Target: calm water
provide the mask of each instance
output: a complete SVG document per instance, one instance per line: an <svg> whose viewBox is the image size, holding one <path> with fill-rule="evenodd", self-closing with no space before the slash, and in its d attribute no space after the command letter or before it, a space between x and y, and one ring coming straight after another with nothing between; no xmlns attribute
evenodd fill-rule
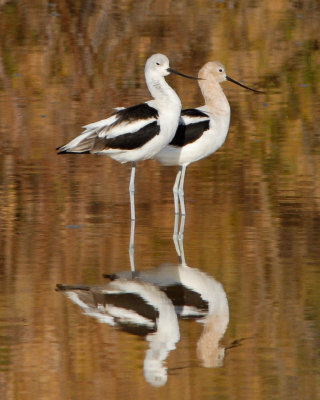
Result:
<svg viewBox="0 0 320 400"><path fill-rule="evenodd" d="M0 1L0 286L0 394L5 399L210 399L320 399L320 318L319 305L320 283L320 45L319 36L320 4L316 0L267 2L255 1L101 1ZM229 83L223 84L232 108L231 125L226 143L216 154L188 167L185 188L187 214L184 236L185 255L188 266L206 274L208 281L221 283L228 302L230 319L219 346L226 349L223 364L217 367L205 366L197 351L197 344L205 327L194 320L179 319L179 339L162 364L168 379L160 388L152 386L144 376L144 362L150 343L142 337L127 333L83 314L81 308L54 290L56 283L104 284L103 274L129 270L130 215L128 189L130 166L118 164L107 157L81 156L57 157L55 149L81 132L81 125L106 117L115 106L129 106L150 98L144 82L143 68L146 59L155 51L167 54L173 67L193 76L206 61L223 61L230 76L250 86L265 90L266 95L256 95ZM177 168L164 168L152 160L138 164L136 179L136 205L135 262L137 270L142 271L168 263L177 264L177 256L172 238L174 224L172 188ZM197 83L172 76L167 79L177 91L185 108L203 104Z"/></svg>

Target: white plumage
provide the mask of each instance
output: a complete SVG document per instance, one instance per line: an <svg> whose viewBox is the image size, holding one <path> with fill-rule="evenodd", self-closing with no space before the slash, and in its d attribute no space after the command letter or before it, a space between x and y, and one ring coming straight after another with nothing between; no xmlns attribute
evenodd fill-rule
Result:
<svg viewBox="0 0 320 400"><path fill-rule="evenodd" d="M227 296L222 284L206 273L198 269L189 267L186 265L177 265L165 264L159 267L135 272L135 280L156 285L171 299L175 307L176 312L179 317L186 318L197 318L197 321L203 324L203 330L197 344L197 354L204 367L218 367L223 365L225 349L220 343L229 323L229 308ZM104 275L110 279L114 279L113 282L128 278L132 275L130 271L122 271L113 275Z"/></svg>
<svg viewBox="0 0 320 400"><path fill-rule="evenodd" d="M149 344L144 361L144 374L147 381L154 386L163 386L167 380L167 369L164 362L170 351L175 349L176 344L180 338L180 332L176 312L170 299L156 286L151 283L133 280L129 275L128 279L119 279L104 285L91 286L81 285L71 285L57 284L57 290L61 291L76 304L81 307L86 315L96 318L99 322L118 327L126 331L144 336Z"/></svg>
<svg viewBox="0 0 320 400"><path fill-rule="evenodd" d="M179 200L180 202L181 214L185 216L184 195L184 182L186 167L191 163L207 157L219 149L224 143L228 133L230 118L230 106L226 97L220 85L223 81L227 80L255 92L259 92L235 81L226 75L224 66L218 62L208 62L199 70L199 84L205 101L205 105L197 108L182 110L180 121L176 134L170 143L153 157L166 166L178 165L179 169L177 174L175 183L173 188L175 204L175 213L179 215Z"/></svg>
<svg viewBox="0 0 320 400"><path fill-rule="evenodd" d="M74 153L106 154L121 163L132 162L132 168L130 184L131 219L135 220L134 197L134 183L136 162L151 158L171 141L177 129L181 110L181 103L177 93L165 82L165 77L172 72L193 79L198 79L180 73L169 67L169 61L167 57L161 54L155 54L148 59L145 66L145 77L147 85L153 99L144 103L128 108L119 108L108 118L84 126L85 131L73 140L57 149L59 154Z"/></svg>

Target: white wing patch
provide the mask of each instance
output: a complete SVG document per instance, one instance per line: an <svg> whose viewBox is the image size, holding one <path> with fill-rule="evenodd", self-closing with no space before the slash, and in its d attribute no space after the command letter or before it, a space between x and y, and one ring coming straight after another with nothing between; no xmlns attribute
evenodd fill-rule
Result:
<svg viewBox="0 0 320 400"><path fill-rule="evenodd" d="M123 134L136 132L142 128L155 121L156 121L156 118L147 118L149 119L140 120L136 120L125 122L125 121L120 123L113 126L107 125L109 126L105 126L105 128L101 127L99 131L97 136L101 138L111 138L119 136Z"/></svg>
<svg viewBox="0 0 320 400"><path fill-rule="evenodd" d="M198 110L207 115L191 115L183 114L183 111L182 113L179 124L182 124L187 125L205 121L210 119L209 115L202 110L201 110L198 108L194 110Z"/></svg>
<svg viewBox="0 0 320 400"><path fill-rule="evenodd" d="M83 127L86 131L93 130L101 129L101 128L109 126L114 123L117 119L117 115L116 114L109 117L109 118L94 122L95 123L91 123L84 126Z"/></svg>

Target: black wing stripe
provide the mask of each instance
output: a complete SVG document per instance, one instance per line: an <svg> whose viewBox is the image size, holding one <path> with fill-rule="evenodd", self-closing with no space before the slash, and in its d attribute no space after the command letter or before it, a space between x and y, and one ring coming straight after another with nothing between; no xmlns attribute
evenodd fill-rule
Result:
<svg viewBox="0 0 320 400"><path fill-rule="evenodd" d="M207 117L208 119L208 115L201 111L197 109L183 109L181 113L182 116L199 117Z"/></svg>
<svg viewBox="0 0 320 400"><path fill-rule="evenodd" d="M129 123L135 120L143 120L153 118L158 119L159 116L158 111L154 108L145 103L144 103L137 105L126 108L122 110L120 110L112 115L116 114L118 118L111 126L112 127L124 123Z"/></svg>
<svg viewBox="0 0 320 400"><path fill-rule="evenodd" d="M154 137L160 133L160 127L155 120L134 133L129 133L123 134L113 138L96 138L95 143L91 152L98 152L109 148L110 149L132 150L143 146L148 142Z"/></svg>
<svg viewBox="0 0 320 400"><path fill-rule="evenodd" d="M174 285L170 285L161 289L161 290L165 292L166 294L171 300L175 306L191 306L195 307L199 310L208 312L208 302L202 299L201 295L198 293L180 284L176 284Z"/></svg>
<svg viewBox="0 0 320 400"><path fill-rule="evenodd" d="M155 322L159 315L159 311L151 305L146 302L142 297L137 294L133 293L101 293L97 292L93 292L93 298L97 307L100 303L104 306L109 305L113 305L117 307L122 308L129 310L134 310L138 314Z"/></svg>
<svg viewBox="0 0 320 400"><path fill-rule="evenodd" d="M197 123L185 125L179 125L176 133L173 139L170 143L170 145L178 147L182 147L188 144L192 143L201 137L203 133L209 129L209 120L205 121L202 121Z"/></svg>

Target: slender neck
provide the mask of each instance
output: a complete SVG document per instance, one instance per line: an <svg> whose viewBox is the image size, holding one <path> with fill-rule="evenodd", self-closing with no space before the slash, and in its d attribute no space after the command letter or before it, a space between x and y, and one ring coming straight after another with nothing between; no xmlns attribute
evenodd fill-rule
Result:
<svg viewBox="0 0 320 400"><path fill-rule="evenodd" d="M210 112L216 115L221 115L225 116L226 114L230 114L230 106L228 101L219 83L215 81L211 81L205 80L201 81L200 79L199 83L201 91L205 100L206 106Z"/></svg>
<svg viewBox="0 0 320 400"><path fill-rule="evenodd" d="M175 91L168 84L163 77L161 77L146 73L146 82L149 90L152 96L156 100L167 102L174 103L181 107L181 103L179 98Z"/></svg>
<svg viewBox="0 0 320 400"><path fill-rule="evenodd" d="M227 328L229 321L229 309L228 302L225 291L220 283L216 282L211 288L211 302L209 299L209 313L205 318L203 331L197 343L197 352L198 356L202 361L204 366L209 367L219 366L222 361L223 363L224 352L224 348L219 345L219 341L223 336Z"/></svg>

